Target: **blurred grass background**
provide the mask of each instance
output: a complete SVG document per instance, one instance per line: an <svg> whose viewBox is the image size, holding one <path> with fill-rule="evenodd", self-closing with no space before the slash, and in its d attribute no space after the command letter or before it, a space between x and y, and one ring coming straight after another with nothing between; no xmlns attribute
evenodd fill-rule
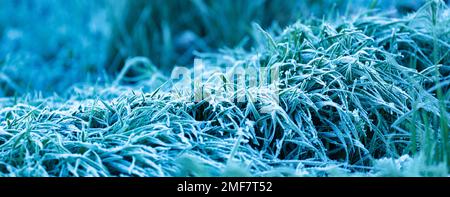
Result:
<svg viewBox="0 0 450 197"><path fill-rule="evenodd" d="M360 9L372 9L376 8L386 10L397 8L402 15L415 10L426 1L424 0L411 1L405 0L388 1L384 0L316 0L244 0L240 1L228 0L215 1L211 0L171 0L167 1L159 0L148 1L144 0L99 0L93 1L85 0L69 1L47 0L0 0L0 96L11 96L36 91L46 94L61 93L73 84L85 82L94 83L108 81L116 76L127 58L137 56L147 56L156 67L167 73L176 65L185 66L191 65L196 52L213 52L226 47L247 49L254 42L251 22L256 22L269 31L279 31L285 26L301 18L305 20L312 17L333 19Z"/></svg>

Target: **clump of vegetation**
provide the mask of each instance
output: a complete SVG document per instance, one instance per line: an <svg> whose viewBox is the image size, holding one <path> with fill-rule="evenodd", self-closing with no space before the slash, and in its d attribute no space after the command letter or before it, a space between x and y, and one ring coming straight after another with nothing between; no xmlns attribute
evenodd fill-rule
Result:
<svg viewBox="0 0 450 197"><path fill-rule="evenodd" d="M137 56L144 56L148 58L163 71L170 71L174 65L185 66L191 65L194 58L194 51L207 52L216 51L221 48L240 46L250 50L254 37L251 23L255 22L269 31L274 32L279 31L299 18L321 17L333 18L337 15L358 11L362 8L350 6L350 4L370 4L371 8L390 9L396 7L403 13L416 10L425 1L421 0L410 2L402 0L391 2L382 2L370 0L339 0L335 1L321 0L309 0L305 1L291 0L243 0L239 1L227 0L219 2L212 0L162 1L153 1L137 0L120 2L114 1L110 2L110 17L113 24L108 56L109 56L108 69L111 73L119 70L127 58Z"/></svg>
<svg viewBox="0 0 450 197"><path fill-rule="evenodd" d="M162 70L168 72L175 65L185 66L190 65L194 57L193 51L211 51L224 46L233 47L237 45L245 45L251 35L251 24L254 20L266 28L274 24L284 26L299 16L298 10L302 3L294 0L280 1L253 0L233 1L226 0L221 2L208 0L172 1L153 1L137 0L111 4L111 10L114 29L109 54L111 63L109 70L114 72L118 70L126 58L136 56L146 56Z"/></svg>
<svg viewBox="0 0 450 197"><path fill-rule="evenodd" d="M168 78L147 57L128 58L115 81L96 84L77 85L68 90L66 95L49 97L33 94L23 97L7 98L0 100L0 176L447 176L450 168L449 126L450 96L449 90L450 36L448 31L450 10L443 1L429 1L416 12L404 16L372 10L334 20L301 19L280 31L267 31L258 24L253 23L254 41L250 47L239 46L233 49L224 49L219 52L195 53L201 62L178 80ZM139 76L128 75L129 72L145 73Z"/></svg>

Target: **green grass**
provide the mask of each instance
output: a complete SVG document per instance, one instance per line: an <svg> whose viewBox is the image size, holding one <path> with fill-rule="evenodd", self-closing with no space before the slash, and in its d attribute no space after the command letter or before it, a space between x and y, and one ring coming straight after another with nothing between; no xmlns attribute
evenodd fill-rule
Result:
<svg viewBox="0 0 450 197"><path fill-rule="evenodd" d="M226 0L221 2L206 0L178 1L153 1L138 0L134 1L118 3L113 0L110 6L113 24L113 33L108 54L111 60L108 71L116 71L126 58L136 56L145 56L151 59L161 70L169 72L173 65L186 66L190 65L194 57L192 51L213 51L218 48L225 47L232 47L238 45L247 45L251 36L251 23L255 21L266 27L274 25L284 26L299 16L301 12L297 11L304 2L292 0L282 1L249 0L237 1Z"/></svg>
<svg viewBox="0 0 450 197"><path fill-rule="evenodd" d="M198 73L198 66L189 70L197 73L191 80L185 78L178 81L169 78L147 57L137 57L126 59L122 70L112 82L76 85L69 89L65 95L43 96L38 93L0 99L0 176L311 176L448 176L450 164L449 136L450 82L448 70L450 62L449 8L441 1L429 1L415 13L404 16L372 10L336 19L301 19L279 32L266 30L254 22L252 31L255 38L250 47L239 47L206 53L195 53L204 67L204 73ZM273 72L268 79L262 74ZM162 50L171 44L161 44ZM201 7L201 0L195 5Z"/></svg>
<svg viewBox="0 0 450 197"><path fill-rule="evenodd" d="M238 1L228 0L219 1L209 0L167 1L155 0L151 1L139 0L125 2L107 1L108 11L112 25L112 33L108 49L108 62L107 70L111 72L117 72L127 58L137 56L146 56L163 71L169 72L174 65L183 66L190 66L195 56L193 52L197 51L204 52L216 52L220 48L241 46L250 50L254 40L253 30L251 25L254 21L270 32L278 32L288 25L294 22L299 18L309 18L313 17L333 19L346 13L354 13L364 9L365 5L370 3L372 9L390 9L398 7L398 13L414 10L425 0L418 0L410 2L402 0L392 1L354 0L337 0L332 1L326 0L242 0ZM355 4L364 6L349 6Z"/></svg>

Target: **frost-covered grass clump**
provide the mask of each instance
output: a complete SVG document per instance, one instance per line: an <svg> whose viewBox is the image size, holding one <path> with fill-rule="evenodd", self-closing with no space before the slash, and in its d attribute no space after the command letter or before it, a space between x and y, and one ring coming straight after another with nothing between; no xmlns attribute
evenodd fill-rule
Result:
<svg viewBox="0 0 450 197"><path fill-rule="evenodd" d="M254 25L256 41L251 50L227 49L217 53L198 53L203 72L196 71L197 67L190 69L197 75L176 80L166 77L144 57L130 58L115 81L105 84L74 86L63 96L43 97L38 94L4 99L0 101L0 175L5 176L447 176L450 168L449 129L450 95L449 91L450 41L450 20L448 7L440 1L430 1L417 11L404 17L373 11L334 20L300 20L278 33L269 33L258 25ZM141 78L126 74L134 69L150 71ZM269 83L261 83L265 76L260 73L271 73ZM133 85L123 83L133 81Z"/></svg>

